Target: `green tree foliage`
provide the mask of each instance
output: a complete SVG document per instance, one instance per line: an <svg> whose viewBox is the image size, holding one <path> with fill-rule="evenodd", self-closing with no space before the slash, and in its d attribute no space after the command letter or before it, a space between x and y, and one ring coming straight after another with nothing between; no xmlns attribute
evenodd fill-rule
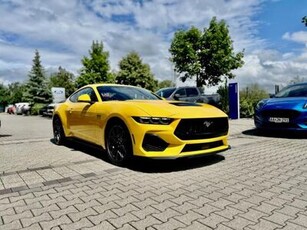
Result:
<svg viewBox="0 0 307 230"><path fill-rule="evenodd" d="M161 88L172 87L173 85L173 84L171 80L164 80L158 83L158 88L160 89Z"/></svg>
<svg viewBox="0 0 307 230"><path fill-rule="evenodd" d="M23 100L23 93L25 90L25 85L18 82L15 82L8 85L9 95L9 104L13 104L24 101Z"/></svg>
<svg viewBox="0 0 307 230"><path fill-rule="evenodd" d="M228 114L229 112L229 94L228 85L227 78L224 83L219 86L217 92L221 97L221 108L224 112Z"/></svg>
<svg viewBox="0 0 307 230"><path fill-rule="evenodd" d="M154 77L152 73L148 64L143 64L141 59L137 52L130 52L127 56L122 59L119 63L120 70L117 74L116 79L116 83L130 85L138 86L153 91L155 91L157 87L158 83L158 81L154 79Z"/></svg>
<svg viewBox="0 0 307 230"><path fill-rule="evenodd" d="M51 74L50 79L50 84L49 82L50 87L61 87L65 88L65 94L66 98L70 95L76 90L75 86L74 77L73 73L70 73L60 66L58 69L58 72Z"/></svg>
<svg viewBox="0 0 307 230"><path fill-rule="evenodd" d="M6 85L0 84L0 107L4 107L8 105L9 103L9 92L8 87L4 86ZM0 112L2 112L1 110Z"/></svg>
<svg viewBox="0 0 307 230"><path fill-rule="evenodd" d="M94 41L93 40L91 48L89 51L89 57L83 57L82 61L83 67L81 70L80 76L76 79L76 85L78 88L88 84L113 82L113 79L109 73L109 69L110 69L108 58L109 58L109 52L105 51L104 52L104 47L102 42Z"/></svg>
<svg viewBox="0 0 307 230"><path fill-rule="evenodd" d="M263 99L269 97L269 94L257 84L252 84L239 91L241 92L240 93L240 116L243 117L252 117L254 113L254 109L258 102Z"/></svg>
<svg viewBox="0 0 307 230"><path fill-rule="evenodd" d="M205 85L210 86L214 86L221 82L224 75L230 79L236 76L230 72L233 70L243 66L243 51L235 54L233 48L228 28L224 20L218 21L214 16L210 23L209 28L205 28L203 32L194 27L186 31L180 30L176 32L173 39L169 50L172 56L172 60L175 65L176 71L181 74L182 81L184 81L188 78L196 77L196 82L198 87Z"/></svg>
<svg viewBox="0 0 307 230"><path fill-rule="evenodd" d="M52 95L51 97L51 92L48 87L47 79L45 75L44 69L41 63L40 59L40 55L37 49L35 52L35 56L34 56L32 68L28 75L28 81L26 84L24 95L24 100L33 104L36 103L48 103L51 101Z"/></svg>
<svg viewBox="0 0 307 230"><path fill-rule="evenodd" d="M307 16L305 16L302 18L302 22L307 28Z"/></svg>
<svg viewBox="0 0 307 230"><path fill-rule="evenodd" d="M0 105L4 106L4 107L8 105L9 104L14 104L23 101L23 93L25 88L24 85L23 85L18 82L14 82L16 83L12 83L7 86L0 84Z"/></svg>

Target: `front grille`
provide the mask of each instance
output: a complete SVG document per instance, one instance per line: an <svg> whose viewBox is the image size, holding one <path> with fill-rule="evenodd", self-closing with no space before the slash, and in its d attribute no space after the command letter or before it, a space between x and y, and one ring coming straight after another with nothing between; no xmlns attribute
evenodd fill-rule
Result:
<svg viewBox="0 0 307 230"><path fill-rule="evenodd" d="M211 138L227 135L228 131L228 118L202 118L200 119L182 119L178 125L174 133L176 136L182 140L193 140Z"/></svg>
<svg viewBox="0 0 307 230"><path fill-rule="evenodd" d="M218 141L209 143L193 144L189 144L185 145L185 146L182 151L183 152L189 152L203 150L210 149L218 147L223 146L223 141Z"/></svg>
<svg viewBox="0 0 307 230"><path fill-rule="evenodd" d="M163 151L167 148L169 144L163 140L159 137L151 134L146 134L143 141L142 146L145 151Z"/></svg>
<svg viewBox="0 0 307 230"><path fill-rule="evenodd" d="M286 118L293 119L299 116L300 114L300 112L295 110L283 109L278 109L274 110L263 110L261 113L263 117L282 117Z"/></svg>
<svg viewBox="0 0 307 230"><path fill-rule="evenodd" d="M268 128L277 129L287 129L294 128L298 128L300 127L296 124L290 123L266 123L266 125L264 125Z"/></svg>

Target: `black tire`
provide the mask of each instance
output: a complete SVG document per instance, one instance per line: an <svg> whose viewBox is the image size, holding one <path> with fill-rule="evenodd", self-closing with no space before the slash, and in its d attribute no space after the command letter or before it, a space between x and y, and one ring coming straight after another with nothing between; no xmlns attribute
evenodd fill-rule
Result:
<svg viewBox="0 0 307 230"><path fill-rule="evenodd" d="M63 145L65 143L66 139L66 138L63 128L62 123L59 117L55 116L57 117L54 117L53 122L53 131L54 139L53 139L55 144L58 145Z"/></svg>
<svg viewBox="0 0 307 230"><path fill-rule="evenodd" d="M132 145L131 141L130 134L126 126L121 122L116 122L109 125L106 132L106 139L105 137L106 145L106 151L109 159L111 163L119 166L123 166L127 164L132 155Z"/></svg>

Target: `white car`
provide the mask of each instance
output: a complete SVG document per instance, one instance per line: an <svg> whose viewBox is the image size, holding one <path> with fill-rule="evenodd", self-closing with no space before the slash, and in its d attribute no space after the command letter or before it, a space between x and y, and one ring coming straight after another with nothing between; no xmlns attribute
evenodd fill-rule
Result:
<svg viewBox="0 0 307 230"><path fill-rule="evenodd" d="M23 111L29 111L30 109L30 103L26 102L19 102L21 103L17 103L15 104L16 110L16 114L19 115L23 114Z"/></svg>
<svg viewBox="0 0 307 230"><path fill-rule="evenodd" d="M52 117L53 115L53 114L55 107L60 103L52 103L48 105L47 108L46 115Z"/></svg>

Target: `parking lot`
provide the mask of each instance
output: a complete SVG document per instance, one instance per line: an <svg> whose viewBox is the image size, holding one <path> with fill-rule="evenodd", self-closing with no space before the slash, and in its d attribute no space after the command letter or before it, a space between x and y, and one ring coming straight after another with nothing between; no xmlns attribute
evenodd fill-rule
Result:
<svg viewBox="0 0 307 230"><path fill-rule="evenodd" d="M117 167L108 163L102 151L82 143L72 142L65 146L58 146L52 143L51 119L39 117L0 114L2 125L0 132L0 229L151 229L192 229L307 229L307 136L279 135L261 136L256 133L252 119L230 120L230 130L229 143L232 148L215 156L190 159L172 160L153 160L135 159L133 163L126 168Z"/></svg>

